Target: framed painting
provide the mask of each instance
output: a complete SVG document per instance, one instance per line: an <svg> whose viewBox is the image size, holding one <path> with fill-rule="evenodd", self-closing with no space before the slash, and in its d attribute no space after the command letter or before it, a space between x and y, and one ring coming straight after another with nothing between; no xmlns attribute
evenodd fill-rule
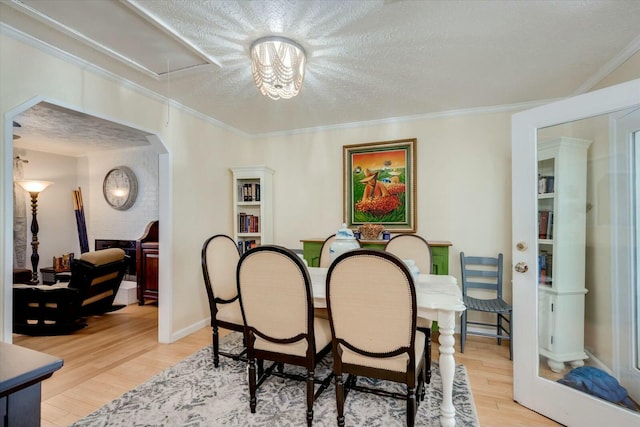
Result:
<svg viewBox="0 0 640 427"><path fill-rule="evenodd" d="M344 221L348 227L357 227L366 223L382 224L388 230L398 232L416 232L416 162L415 153L417 140L414 138L343 146L343 191Z"/></svg>

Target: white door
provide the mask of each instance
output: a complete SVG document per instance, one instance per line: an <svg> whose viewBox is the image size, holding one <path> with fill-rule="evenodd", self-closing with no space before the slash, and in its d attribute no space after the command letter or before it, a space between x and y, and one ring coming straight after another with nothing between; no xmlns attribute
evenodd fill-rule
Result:
<svg viewBox="0 0 640 427"><path fill-rule="evenodd" d="M612 256L612 265L618 276L614 282L613 303L613 349L612 354L613 358L612 371L635 401L640 402L640 325L628 319L637 319L640 312L640 292L635 288L624 285L640 278L640 250L632 251L624 250L628 247L638 246L640 239L640 107L631 111L624 111L616 115L612 138L612 153L616 163L615 167L617 172L612 178L612 187L620 190L614 193L612 216L615 220L617 233L613 233Z"/></svg>
<svg viewBox="0 0 640 427"><path fill-rule="evenodd" d="M640 106L640 79L515 114L512 119L512 224L514 273L513 277L514 335L514 400L527 407L567 426L623 426L640 425L640 414L557 382L573 368L585 364L615 376L620 364L629 359L638 367L638 302L625 313L619 313L617 301L625 299L623 289L630 295L639 295L637 264L638 246L636 238L620 238L631 233L620 230L629 225L638 237L636 215L638 194L632 173L640 173L640 165L635 165L633 144L628 143L626 154L615 151L616 121ZM587 157L587 194L583 212L586 212L584 254L586 261L583 281L586 294L575 291L570 304L559 303L567 296L539 285L538 257L541 246L538 222L539 201L538 192L538 139L560 135L568 137L592 140ZM563 336L585 348L563 360L564 354L550 354L555 360L548 364L548 343L541 343L539 337L550 338L553 347L561 349ZM623 338L614 333L621 322L631 325ZM572 192L568 191L554 197L572 197ZM622 253L627 255L628 263L618 260ZM584 318L572 320L569 311ZM627 343L627 347L617 348L620 340ZM627 224L620 224L619 219L631 218ZM628 359L620 356L621 351L629 355ZM547 312L553 318L543 318ZM573 247L573 255L580 249ZM543 243L549 246L551 238ZM575 308L584 303L584 309Z"/></svg>

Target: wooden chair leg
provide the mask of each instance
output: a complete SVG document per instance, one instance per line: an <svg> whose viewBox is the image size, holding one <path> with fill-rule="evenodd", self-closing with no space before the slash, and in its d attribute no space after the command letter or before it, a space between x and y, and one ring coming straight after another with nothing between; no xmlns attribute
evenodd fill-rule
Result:
<svg viewBox="0 0 640 427"><path fill-rule="evenodd" d="M313 415L314 391L314 371L310 370L307 370L307 377L306 381L307 389L307 423L308 427L312 427Z"/></svg>
<svg viewBox="0 0 640 427"><path fill-rule="evenodd" d="M257 375L261 380L264 374L264 360L260 359L257 362Z"/></svg>
<svg viewBox="0 0 640 427"><path fill-rule="evenodd" d="M344 384L342 374L336 374L335 377L336 397L337 411L337 423L339 427L345 427L344 406Z"/></svg>
<svg viewBox="0 0 640 427"><path fill-rule="evenodd" d="M430 384L431 377L432 373L431 368L431 357L432 343L431 330L429 327L426 332L427 332L426 337L426 347L425 352L426 350L425 358L426 378L425 383Z"/></svg>
<svg viewBox="0 0 640 427"><path fill-rule="evenodd" d="M218 368L219 364L219 336L218 329L217 325L213 326L212 330L213 356L214 367Z"/></svg>
<svg viewBox="0 0 640 427"><path fill-rule="evenodd" d="M407 416L407 427L413 427L415 424L415 417L417 409L417 404L416 397L415 388L409 387L407 389L407 410L406 408Z"/></svg>
<svg viewBox="0 0 640 427"><path fill-rule="evenodd" d="M420 401L424 401L425 395L426 397L426 387L428 383L427 380L427 372L426 365L427 361L425 359L425 366L424 364L422 371L421 369L422 386L420 390L420 396L419 394ZM430 370L430 369L428 371L430 376L431 371Z"/></svg>
<svg viewBox="0 0 640 427"><path fill-rule="evenodd" d="M431 332L431 328L418 328L418 330L424 333L426 338L425 342L426 376L426 384L430 384L431 376L431 351L432 345Z"/></svg>
<svg viewBox="0 0 640 427"><path fill-rule="evenodd" d="M498 336L497 341L498 345L501 345L502 341L501 337L500 337L502 333L502 318L501 314L498 314L497 317L497 334Z"/></svg>
<svg viewBox="0 0 640 427"><path fill-rule="evenodd" d="M251 413L255 413L257 404L256 395L256 362L255 357L249 360L249 379L250 401L250 407Z"/></svg>

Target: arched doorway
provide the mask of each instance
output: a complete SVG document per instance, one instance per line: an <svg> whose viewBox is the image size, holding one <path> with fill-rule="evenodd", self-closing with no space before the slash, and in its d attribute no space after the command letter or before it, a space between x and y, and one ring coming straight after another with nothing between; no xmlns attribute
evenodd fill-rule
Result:
<svg viewBox="0 0 640 427"><path fill-rule="evenodd" d="M154 219L158 219L167 218L170 205L167 188L168 178L168 152L159 137L152 133L93 114L87 114L71 107L62 106L54 101L38 98L34 98L7 112L5 119L5 153L3 169L8 172L5 177L12 172L15 147L12 137L13 129L12 122L22 120L35 122L37 126L44 127L51 138L67 139L57 145L62 156L82 156L82 147L72 155L68 151L71 146L83 138L78 138L80 133L90 131L91 135L83 139L94 151L97 145L103 144L125 150L136 150L144 144L130 142L142 136L147 150L155 156L156 167L155 208L156 215ZM12 280L5 280L10 276L9 265L13 265L13 246L12 239L5 239L4 256L5 271L3 308L2 306L5 341L10 341L12 332ZM158 307L158 339L162 342L168 342L170 334L170 316L165 314L170 312L170 289L165 290L168 282L160 278L160 290L167 298L161 297ZM79 186L95 186L102 178L99 173L91 172L91 161L86 159L78 161L81 172L76 172ZM5 210L7 221L4 227L10 231L13 216L13 189L12 179L7 179L5 189ZM44 150L54 154L56 144L43 147L41 140L31 146L34 153ZM18 152L27 152L26 135L20 141ZM49 264L48 257L41 257L39 268ZM108 209L103 206L96 202L93 209ZM24 134L30 132L25 126L19 130ZM170 248L166 254L161 254L162 258L170 256ZM96 200L96 190L91 199ZM69 216L74 214L69 209ZM119 147L117 140L122 141ZM55 131L50 127L55 125ZM71 200L70 194L66 200ZM77 240L77 234L72 237ZM145 228L141 227L140 234ZM39 210L38 221L41 215Z"/></svg>

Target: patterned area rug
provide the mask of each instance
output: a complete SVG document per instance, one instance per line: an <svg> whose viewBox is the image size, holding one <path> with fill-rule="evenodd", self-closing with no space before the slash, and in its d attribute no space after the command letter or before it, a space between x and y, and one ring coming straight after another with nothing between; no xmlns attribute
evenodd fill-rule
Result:
<svg viewBox="0 0 640 427"><path fill-rule="evenodd" d="M272 376L262 384L257 393L257 413L250 414L246 363L222 357L219 368L213 368L211 345L199 351L77 422L71 427L138 426L178 426L201 427L230 426L306 426L306 393L304 383ZM345 403L346 426L375 426L386 427L406 425L406 401L354 391L350 391ZM455 371L453 399L456 410L456 426L475 427L479 424L464 365L457 365ZM419 406L416 422L416 426L440 426L441 380L438 366L435 362L432 366L432 378L424 399ZM336 415L335 388L332 383L314 403L314 426L337 426ZM241 346L241 334L232 332L221 340L221 348L233 351ZM324 379L331 371L332 359L329 353L318 366L315 375ZM404 387L395 383L370 380L368 385L376 384L403 392ZM294 371L295 367L285 366L285 371Z"/></svg>

